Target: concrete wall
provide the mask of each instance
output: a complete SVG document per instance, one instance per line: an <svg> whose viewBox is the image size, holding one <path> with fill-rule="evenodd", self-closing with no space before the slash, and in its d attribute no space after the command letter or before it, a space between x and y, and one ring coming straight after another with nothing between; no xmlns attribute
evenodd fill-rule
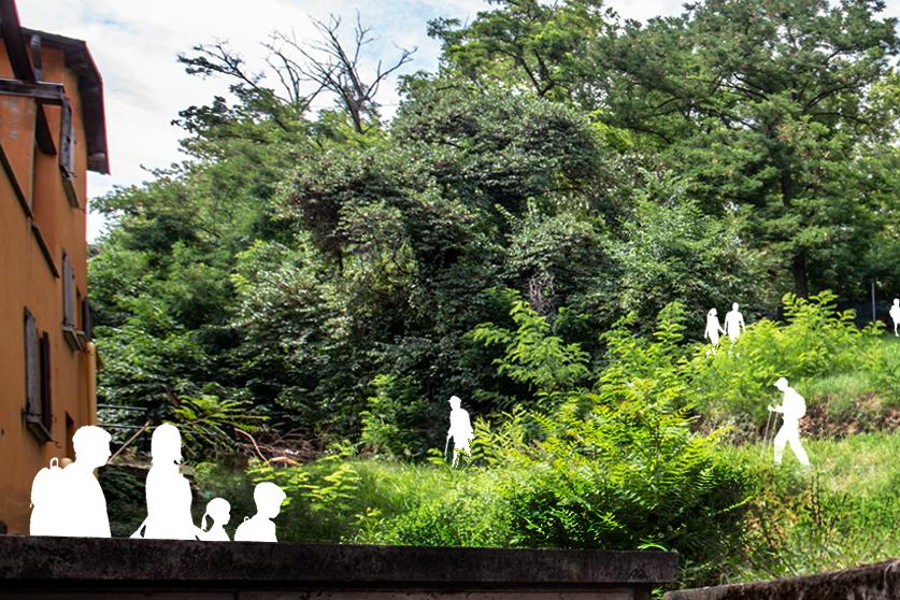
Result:
<svg viewBox="0 0 900 600"><path fill-rule="evenodd" d="M0 341L0 518L11 532L28 533L30 483L35 474L53 458L72 454L67 444L67 415L71 432L90 421L90 410L87 353L70 347L63 334L63 295L61 275L63 251L67 253L73 266L76 288L81 297L87 296L86 241L86 174L87 156L77 74L66 67L63 51L45 47L42 52L45 81L63 84L73 107L75 142L75 171L74 186L79 206L71 206L65 194L57 156L45 155L35 148L35 99L0 94L0 145L11 166L12 174L0 165L0 331L3 335ZM23 416L25 405L25 351L23 314L25 307L34 315L39 332L48 331L51 357L52 441L42 442L26 428ZM44 109L55 144L59 147L61 107L45 105ZM0 77L14 77L4 46L0 43ZM24 193L33 216L23 207L14 190L14 184ZM81 328L81 312L76 293L75 325ZM41 240L47 246L47 255L41 250ZM38 224L40 236L31 227Z"/></svg>
<svg viewBox="0 0 900 600"><path fill-rule="evenodd" d="M0 599L23 598L188 598L260 600L319 598L323 600L411 600L416 599L471 600L648 600L652 587L675 581L677 557L674 553L391 547L379 546L189 542L118 539L91 539L0 536Z"/></svg>
<svg viewBox="0 0 900 600"><path fill-rule="evenodd" d="M664 600L870 600L892 600L900 598L900 561L891 561L846 570L809 576L745 584L710 587L669 592L665 594Z"/></svg>

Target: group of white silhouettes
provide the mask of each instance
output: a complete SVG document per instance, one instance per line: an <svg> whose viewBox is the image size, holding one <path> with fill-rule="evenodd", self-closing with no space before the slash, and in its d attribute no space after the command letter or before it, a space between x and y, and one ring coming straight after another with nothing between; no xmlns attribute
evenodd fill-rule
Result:
<svg viewBox="0 0 900 600"><path fill-rule="evenodd" d="M100 427L86 425L75 432L73 442L76 459L63 469L56 458L37 474L32 485L31 534L82 537L111 537L105 496L93 471L105 465L110 457L110 435ZM146 479L147 516L131 538L230 541L224 526L229 523L231 506L227 500L218 497L209 501L199 527L194 524L191 512L192 494L189 482L180 471L181 453L181 437L177 427L163 423L154 430L151 440L152 465ZM800 441L799 423L806 412L805 399L782 376L774 384L783 394L783 401L777 406L768 405L768 411L783 415L783 425L773 439L775 462L781 464L785 446L789 445L801 464L809 467L809 459ZM274 519L279 514L286 495L282 489L269 481L256 484L254 495L257 513L239 525L234 536L234 541L277 542ZM451 410L444 455L453 439L452 466L457 466L461 455L468 456L474 433L468 412L462 408L460 397L452 396L449 401ZM715 307L708 312L704 337L709 339L714 353L722 334L727 335L733 344L744 331L745 323L737 302L725 316L724 328L720 325ZM900 324L900 300L895 299L890 311L896 335Z"/></svg>
<svg viewBox="0 0 900 600"><path fill-rule="evenodd" d="M30 529L32 535L88 537L111 537L105 497L94 472L109 461L111 436L99 426L85 426L77 430L72 438L76 459L63 469L56 458L35 476L31 492L32 511ZM154 430L151 440L152 465L146 479L147 516L131 538L230 541L224 526L229 523L231 506L227 500L218 497L209 501L199 527L194 524L191 512L192 494L189 482L180 471L181 455L181 437L177 427L163 423ZM768 405L768 411L783 415L783 425L773 439L775 462L781 464L785 446L789 445L801 464L809 467L809 459L800 441L799 422L807 412L804 398L782 376L774 384L783 394L783 401L777 406ZM282 489L269 481L256 484L254 495L257 513L239 525L234 536L234 541L277 542L274 519L279 514L286 495ZM457 466L461 455L468 456L474 433L468 412L462 408L460 397L452 396L449 401L451 409L445 456L453 439L453 467ZM710 340L713 353L719 344L720 334L726 334L734 344L746 327L737 302L725 316L724 328L720 325L715 307L708 312L704 337ZM890 311L897 336L900 323L900 300L895 299Z"/></svg>
<svg viewBox="0 0 900 600"><path fill-rule="evenodd" d="M32 510L30 525L30 535L85 537L111 537L106 500L94 470L106 465L110 457L110 435L98 426L83 426L73 434L75 460L62 469L57 459L52 459L49 467L41 469L33 481L31 495ZM146 479L147 516L131 538L219 541L230 541L224 527L230 520L230 503L222 498L215 498L209 501L202 519L202 527L195 526L191 512L192 494L189 482L180 471L181 453L181 438L179 430L171 424L162 424L154 430L151 440L152 465ZM287 494L270 481L256 484L254 495L257 513L239 525L234 536L234 541L276 542L276 526L272 520L278 515Z"/></svg>
<svg viewBox="0 0 900 600"><path fill-rule="evenodd" d="M110 457L110 434L98 426L83 426L74 433L72 441L76 459L62 469L56 457L35 476L32 485L30 535L82 537L111 537L105 495L93 471L106 465ZM189 482L179 470L182 459L180 432L173 424L162 424L155 429L151 438L151 453L152 465L147 475L145 488L147 516L131 538L218 541L231 541L225 529L231 518L229 502L222 498L214 498L208 502L199 528L195 525L191 514L192 494ZM282 489L269 481L255 485L254 497L257 513L239 525L233 541L276 542L276 526L273 519L279 514L286 495ZM461 399L454 395L450 400L451 411L445 456L451 439L453 443L453 467L457 466L460 455L468 456L474 433L468 412L461 408Z"/></svg>
<svg viewBox="0 0 900 600"><path fill-rule="evenodd" d="M781 464L785 446L789 445L800 463L805 466L809 466L809 459L800 441L799 423L806 413L805 399L793 388L789 386L786 378L782 377L773 384L784 394L781 405L767 407L770 413L781 413L783 420L783 425L774 438L774 459L777 464ZM713 354L719 344L720 334L727 334L732 343L736 342L744 329L745 323L742 315L739 311L739 303L733 303L731 311L726 314L724 328L720 325L715 307L708 311L704 338L709 339ZM900 337L900 299L894 299L889 314L893 323L895 336ZM768 423L765 434L768 435Z"/></svg>
<svg viewBox="0 0 900 600"><path fill-rule="evenodd" d="M809 459L800 441L799 422L806 413L806 404L804 398L793 388L789 386L786 378L781 377L773 385L783 393L782 403L777 406L768 405L767 409L771 413L778 413L782 415L783 421L782 427L774 437L774 459L777 464L781 464L785 447L789 445L800 463L805 466L809 466ZM745 321L739 310L739 304L735 302L725 318L724 328L720 325L715 307L708 311L704 337L709 340L714 354L720 338L719 334L727 334L733 345L743 332L745 327ZM894 300L897 311L897 321L900 317L900 308ZM765 436L767 437L769 428L767 423ZM891 316L895 315L892 308Z"/></svg>

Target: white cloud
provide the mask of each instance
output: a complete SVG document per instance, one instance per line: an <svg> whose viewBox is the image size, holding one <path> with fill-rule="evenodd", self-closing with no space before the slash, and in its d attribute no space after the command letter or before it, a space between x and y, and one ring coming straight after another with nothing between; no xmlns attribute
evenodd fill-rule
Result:
<svg viewBox="0 0 900 600"><path fill-rule="evenodd" d="M235 0L157 0L149 3L132 0L19 0L18 8L22 25L85 40L103 77L108 138L112 175L89 174L89 196L103 195L117 185L137 184L150 177L146 169L165 167L184 158L177 148L182 132L170 123L188 106L208 103L214 95L226 93L228 83L220 79L203 79L187 75L175 59L180 52L189 52L194 45L224 38L243 54L250 66L261 65L265 54L260 45L273 30L293 31L299 39L315 39L310 17L326 21L331 13L341 15L348 33L358 10L364 25L371 27L378 38L372 45L373 52L390 57L399 53L394 46L420 47L406 71L435 68L439 45L426 36L426 19L444 15L468 19L487 5L480 0L405 0L383 5L355 0L258 0L252 4ZM102 219L93 213L89 218L89 239L95 239L102 228ZM384 100L387 105L395 103L394 82L384 87Z"/></svg>

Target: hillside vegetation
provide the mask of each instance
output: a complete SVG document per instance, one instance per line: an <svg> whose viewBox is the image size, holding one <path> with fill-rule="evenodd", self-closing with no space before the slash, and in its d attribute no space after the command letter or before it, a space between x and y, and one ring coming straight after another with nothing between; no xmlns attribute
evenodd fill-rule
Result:
<svg viewBox="0 0 900 600"><path fill-rule="evenodd" d="M180 425L200 501L219 493L233 501L235 515L248 513L252 480L275 479L291 497L279 524L284 540L598 548L666 548L681 552L683 584L701 584L814 571L884 557L894 552L895 501L894 430L900 422L900 342L843 309L869 297L873 285L882 303L900 293L900 232L893 222L900 206L896 21L882 16L883 2L709 0L688 5L680 16L641 23L622 20L595 0L498 0L467 24L439 18L427 27L443 48L438 70L401 76L401 101L392 119L381 118L374 80L354 90L331 86L335 107L312 113L312 67L301 54L257 75L226 44L201 45L179 59L190 73L227 78L232 94L180 113L188 162L158 171L146 185L117 190L95 203L114 223L92 250L89 264L97 340L104 364L98 387L106 426L133 425L164 420ZM806 398L810 413L802 425L813 467L772 466L767 405L780 400L772 383L783 376ZM451 394L475 417L476 437L467 467L453 471L442 458ZM736 301L750 326L733 347L726 338L715 352L701 340L707 311L714 306L723 314ZM130 527L135 500L125 491L114 500L121 532ZM121 490L140 491L139 476L117 471ZM367 80L355 64L338 64L336 73ZM296 52L285 37L272 52ZM341 25L319 24L323 35Z"/></svg>

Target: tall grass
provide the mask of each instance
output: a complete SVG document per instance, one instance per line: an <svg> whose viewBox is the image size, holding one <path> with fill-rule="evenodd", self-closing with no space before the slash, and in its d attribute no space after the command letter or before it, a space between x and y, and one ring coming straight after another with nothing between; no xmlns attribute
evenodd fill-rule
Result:
<svg viewBox="0 0 900 600"><path fill-rule="evenodd" d="M757 444L721 448L724 458L757 475L752 506L745 524L745 558L727 568L727 581L738 582L806 574L846 568L900 556L900 461L900 435L874 433L854 435L840 440L810 440L804 442L810 457L812 469L799 467L788 450L783 466L773 465L771 446L763 447Z"/></svg>

